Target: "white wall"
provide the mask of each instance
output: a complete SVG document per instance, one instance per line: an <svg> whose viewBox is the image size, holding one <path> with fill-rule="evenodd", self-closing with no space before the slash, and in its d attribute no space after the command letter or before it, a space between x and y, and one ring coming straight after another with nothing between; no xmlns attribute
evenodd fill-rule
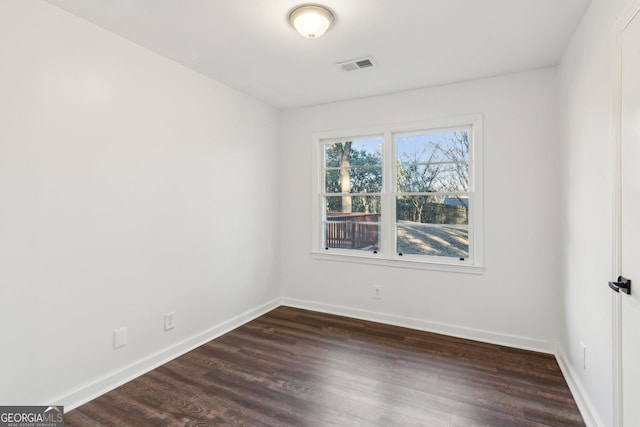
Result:
<svg viewBox="0 0 640 427"><path fill-rule="evenodd" d="M215 328L272 306L280 295L277 274L277 161L278 111L41 1L3 0L0 4L0 337L0 403L5 404L73 404L119 379L172 354L215 332ZM112 332L118 327L128 327L128 346L112 350ZM168 333L163 331L163 313L175 308L177 327Z"/></svg>
<svg viewBox="0 0 640 427"><path fill-rule="evenodd" d="M557 329L560 289L559 212L559 162L556 69L546 69L526 73L313 107L290 110L282 113L280 178L281 196L281 277L285 303L442 331L449 333L549 351ZM311 161L313 132L407 122L475 113L483 114L485 158L485 273L481 275L440 272L317 260L311 258ZM372 299L372 284L383 285L383 299Z"/></svg>
<svg viewBox="0 0 640 427"><path fill-rule="evenodd" d="M551 69L288 111L279 116L277 111L41 1L7 0L0 2L0 292L1 303L0 402L4 404L60 403L72 406L120 380L277 303L281 291L287 303L546 351L559 338L563 357L600 425L611 422L611 366L610 295L605 282L611 278L611 129L613 25L627 0L594 0L561 63L559 75ZM311 136L313 132L477 113L484 115L485 175L485 274L472 275L315 260L311 259ZM112 330L127 326L130 344L120 350L112 350ZM177 329L163 332L163 313L176 309ZM372 300L371 283L383 285L383 300ZM588 348L587 370L582 370L580 342Z"/></svg>
<svg viewBox="0 0 640 427"><path fill-rule="evenodd" d="M629 1L623 0L593 0L569 46L559 67L561 86L561 110L563 129L562 191L564 195L562 226L562 237L564 300L564 313L561 350L577 383L589 401L595 420L601 425L612 425L612 366L611 303L612 293L606 285L613 275L612 267L613 139L612 131L614 54L613 35L616 21ZM587 369L583 369L581 342L587 347Z"/></svg>

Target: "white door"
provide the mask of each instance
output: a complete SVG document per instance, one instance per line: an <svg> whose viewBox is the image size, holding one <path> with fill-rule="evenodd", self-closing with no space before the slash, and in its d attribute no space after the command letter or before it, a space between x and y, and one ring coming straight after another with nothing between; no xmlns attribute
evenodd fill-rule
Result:
<svg viewBox="0 0 640 427"><path fill-rule="evenodd" d="M620 182L620 225L619 229L620 249L620 274L631 280L631 294L619 292L620 326L620 337L621 355L620 360L621 378L622 426L627 427L640 427L640 15L636 15L622 28L620 40L621 69L620 82Z"/></svg>

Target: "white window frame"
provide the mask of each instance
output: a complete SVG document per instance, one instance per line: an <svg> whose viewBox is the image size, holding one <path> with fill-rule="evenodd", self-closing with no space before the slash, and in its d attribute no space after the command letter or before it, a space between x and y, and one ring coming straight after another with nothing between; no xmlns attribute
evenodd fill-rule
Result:
<svg viewBox="0 0 640 427"><path fill-rule="evenodd" d="M312 250L313 258L318 259L412 268L479 274L484 273L483 240L483 182L482 115L473 115L436 119L404 124L369 127L365 128L319 132L313 133L313 155ZM463 127L470 128L469 167L469 258L462 260L453 258L423 255L398 255L395 251L396 222L395 201L397 187L395 171L396 147L396 137L412 133L431 132L441 130L445 131ZM382 217L381 222L380 249L375 253L368 251L333 248L327 251L323 246L323 228L324 153L325 144L332 142L366 138L373 136L383 136L383 185L381 195Z"/></svg>

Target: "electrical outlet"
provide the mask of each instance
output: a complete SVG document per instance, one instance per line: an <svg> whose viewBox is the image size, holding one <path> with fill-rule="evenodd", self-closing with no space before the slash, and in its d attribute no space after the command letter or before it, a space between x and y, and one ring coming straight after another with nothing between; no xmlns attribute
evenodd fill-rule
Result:
<svg viewBox="0 0 640 427"><path fill-rule="evenodd" d="M379 285L374 285L373 288L373 298L376 299L382 299L382 295L381 291L382 287Z"/></svg>
<svg viewBox="0 0 640 427"><path fill-rule="evenodd" d="M167 312L164 316L164 325L165 331L169 331L175 327L175 311Z"/></svg>
<svg viewBox="0 0 640 427"><path fill-rule="evenodd" d="M126 327L114 330L114 337L113 348L116 349L123 347L127 344L127 329Z"/></svg>
<svg viewBox="0 0 640 427"><path fill-rule="evenodd" d="M586 370L587 368L587 350L585 344L581 342L580 345L581 345L582 353L582 359L583 369Z"/></svg>

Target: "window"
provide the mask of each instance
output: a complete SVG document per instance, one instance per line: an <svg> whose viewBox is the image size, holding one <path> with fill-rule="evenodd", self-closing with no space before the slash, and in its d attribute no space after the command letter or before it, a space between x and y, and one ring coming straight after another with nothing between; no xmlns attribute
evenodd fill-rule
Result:
<svg viewBox="0 0 640 427"><path fill-rule="evenodd" d="M343 132L327 132L314 135L315 152L314 241L313 251L318 257L349 261L466 271L478 271L482 264L481 240L482 236L481 159L481 116L472 116L401 126L394 126Z"/></svg>
<svg viewBox="0 0 640 427"><path fill-rule="evenodd" d="M325 248L332 248L350 249L376 252L380 247L380 229L382 182L383 168L382 157L383 137L370 137L360 139L354 138L348 141L335 141L323 143L325 188L323 194L324 215L323 222L323 243Z"/></svg>

